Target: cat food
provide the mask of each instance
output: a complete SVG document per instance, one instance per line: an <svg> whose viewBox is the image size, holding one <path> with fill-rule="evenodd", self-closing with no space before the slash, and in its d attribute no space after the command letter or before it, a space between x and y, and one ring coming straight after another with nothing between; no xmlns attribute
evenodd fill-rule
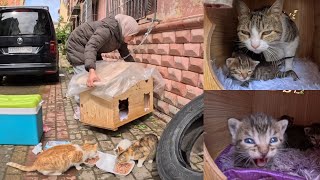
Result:
<svg viewBox="0 0 320 180"><path fill-rule="evenodd" d="M85 161L85 164L88 166L93 167L99 159L99 156L94 157L96 158L90 158Z"/></svg>
<svg viewBox="0 0 320 180"><path fill-rule="evenodd" d="M121 174L127 174L131 169L133 165L132 163L118 163L115 165L114 172Z"/></svg>

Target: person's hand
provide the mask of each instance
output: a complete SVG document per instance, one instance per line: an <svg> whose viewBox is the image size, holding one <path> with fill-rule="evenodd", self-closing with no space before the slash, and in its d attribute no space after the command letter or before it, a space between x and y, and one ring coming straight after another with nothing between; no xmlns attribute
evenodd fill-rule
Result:
<svg viewBox="0 0 320 180"><path fill-rule="evenodd" d="M87 86L90 87L94 87L94 84L92 84L96 81L100 81L100 79L96 74L96 73L94 69L90 69L89 72L89 76L87 80Z"/></svg>

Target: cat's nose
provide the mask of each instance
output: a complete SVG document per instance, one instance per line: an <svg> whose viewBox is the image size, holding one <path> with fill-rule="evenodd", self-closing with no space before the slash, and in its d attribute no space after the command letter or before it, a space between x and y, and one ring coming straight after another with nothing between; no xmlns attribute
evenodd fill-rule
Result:
<svg viewBox="0 0 320 180"><path fill-rule="evenodd" d="M256 49L261 45L259 44L251 44L251 46L255 49Z"/></svg>
<svg viewBox="0 0 320 180"><path fill-rule="evenodd" d="M257 49L260 45L260 41L255 39L253 40L251 40L251 44L252 48Z"/></svg>

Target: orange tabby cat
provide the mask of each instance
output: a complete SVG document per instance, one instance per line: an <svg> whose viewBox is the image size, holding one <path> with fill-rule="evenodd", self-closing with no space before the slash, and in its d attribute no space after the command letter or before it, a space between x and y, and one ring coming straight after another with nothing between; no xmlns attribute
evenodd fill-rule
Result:
<svg viewBox="0 0 320 180"><path fill-rule="evenodd" d="M86 143L82 146L74 144L58 145L44 151L37 157L33 165L29 166L25 166L12 162L8 162L7 165L21 170L30 172L31 171L37 171L45 175L60 175L69 169L70 167L75 166L78 171L83 167L79 166L88 159L93 158L97 156L97 144L93 145Z"/></svg>
<svg viewBox="0 0 320 180"><path fill-rule="evenodd" d="M137 165L138 167L142 167L143 164L146 159L149 159L148 163L152 163L154 158L155 158L158 141L158 139L156 135L152 134L148 134L146 135L137 141L133 143L130 147L120 154L119 155L117 158L117 163L124 163L129 161L130 160L138 160L138 164Z"/></svg>

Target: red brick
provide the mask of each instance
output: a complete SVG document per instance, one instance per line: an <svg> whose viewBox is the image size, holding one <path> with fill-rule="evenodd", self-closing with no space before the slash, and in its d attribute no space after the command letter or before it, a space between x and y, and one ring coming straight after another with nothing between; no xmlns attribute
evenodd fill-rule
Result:
<svg viewBox="0 0 320 180"><path fill-rule="evenodd" d="M201 53L200 48L201 50L200 46L202 45L198 44L184 44L184 56L197 57L201 57Z"/></svg>
<svg viewBox="0 0 320 180"><path fill-rule="evenodd" d="M188 85L186 85L186 88L187 92L185 96L187 98L191 100L196 97L202 94L203 92L203 90L197 87L192 86Z"/></svg>
<svg viewBox="0 0 320 180"><path fill-rule="evenodd" d="M181 82L185 83L185 84L194 86L198 86L199 79L199 75L200 74L189 71L182 71L182 77Z"/></svg>
<svg viewBox="0 0 320 180"><path fill-rule="evenodd" d="M142 62L145 63L150 63L151 55L149 54L142 54Z"/></svg>
<svg viewBox="0 0 320 180"><path fill-rule="evenodd" d="M161 55L152 54L151 56L150 63L151 64L157 65L161 65Z"/></svg>
<svg viewBox="0 0 320 180"><path fill-rule="evenodd" d="M162 66L171 67L175 67L174 56L167 55L163 55L162 58Z"/></svg>
<svg viewBox="0 0 320 180"><path fill-rule="evenodd" d="M170 54L169 53L169 44L158 44L157 49L157 54L166 55Z"/></svg>
<svg viewBox="0 0 320 180"><path fill-rule="evenodd" d="M142 44L144 45L141 45L139 49L141 51L139 52L143 54L148 53L148 45Z"/></svg>
<svg viewBox="0 0 320 180"><path fill-rule="evenodd" d="M203 73L203 61L205 61L201 58L190 58L190 61L188 70L199 73Z"/></svg>
<svg viewBox="0 0 320 180"><path fill-rule="evenodd" d="M176 43L189 43L191 38L191 31L189 30L183 30L181 31L176 31Z"/></svg>
<svg viewBox="0 0 320 180"><path fill-rule="evenodd" d="M162 77L167 79L169 75L168 72L168 68L167 67L157 66L157 70L158 70Z"/></svg>
<svg viewBox="0 0 320 180"><path fill-rule="evenodd" d="M164 101L172 105L177 106L177 95L167 91L165 91L164 94Z"/></svg>
<svg viewBox="0 0 320 180"><path fill-rule="evenodd" d="M182 44L170 44L169 54L171 55L182 56L184 53L184 45Z"/></svg>
<svg viewBox="0 0 320 180"><path fill-rule="evenodd" d="M172 87L172 81L168 79L164 79L165 83L165 90L167 91L171 91Z"/></svg>
<svg viewBox="0 0 320 180"><path fill-rule="evenodd" d="M157 53L158 45L156 44L149 44L145 47L147 47L147 50L149 54L156 54Z"/></svg>
<svg viewBox="0 0 320 180"><path fill-rule="evenodd" d="M178 69L184 70L188 70L189 66L189 58L187 57L174 56L174 63L175 63L174 67Z"/></svg>
<svg viewBox="0 0 320 180"><path fill-rule="evenodd" d="M149 34L146 39L144 43L148 44L152 43L152 34Z"/></svg>
<svg viewBox="0 0 320 180"><path fill-rule="evenodd" d="M144 55L140 54L136 54L135 59L136 62L142 62L142 56Z"/></svg>
<svg viewBox="0 0 320 180"><path fill-rule="evenodd" d="M175 43L175 39L176 35L175 37L175 32L164 32L162 33L163 39L163 43Z"/></svg>
<svg viewBox="0 0 320 180"><path fill-rule="evenodd" d="M169 114L169 105L165 102L161 100L158 100L158 105L157 103L158 109L159 110L164 113L167 114Z"/></svg>
<svg viewBox="0 0 320 180"><path fill-rule="evenodd" d="M174 106L173 106L169 104L169 116L173 117L174 115L175 117L175 113L176 115L178 111L179 113L179 109Z"/></svg>
<svg viewBox="0 0 320 180"><path fill-rule="evenodd" d="M181 109L181 108L190 102L192 100L179 96L177 96L177 107Z"/></svg>
<svg viewBox="0 0 320 180"><path fill-rule="evenodd" d="M199 78L198 87L202 89L203 89L204 85L204 78L203 74L199 74Z"/></svg>
<svg viewBox="0 0 320 180"><path fill-rule="evenodd" d="M174 81L172 81L172 87L171 92L181 96L185 96L187 93L186 85L182 83Z"/></svg>
<svg viewBox="0 0 320 180"><path fill-rule="evenodd" d="M204 58L204 43L201 43L200 52L200 57L203 58Z"/></svg>
<svg viewBox="0 0 320 180"><path fill-rule="evenodd" d="M189 42L196 43L203 43L204 41L204 37L203 39L204 35L204 30L202 29L195 29L191 30L191 41Z"/></svg>
<svg viewBox="0 0 320 180"><path fill-rule="evenodd" d="M147 68L157 68L157 66L155 65L147 64Z"/></svg>
<svg viewBox="0 0 320 180"><path fill-rule="evenodd" d="M181 70L172 68L168 68L168 75L169 73L168 79L169 79L180 82L182 77L182 75Z"/></svg>
<svg viewBox="0 0 320 180"><path fill-rule="evenodd" d="M137 44L141 43L142 37L144 36L136 36L134 40L135 40L134 43Z"/></svg>
<svg viewBox="0 0 320 180"><path fill-rule="evenodd" d="M158 34L153 34L152 37L152 43L163 43L163 40L162 33L156 33Z"/></svg>

